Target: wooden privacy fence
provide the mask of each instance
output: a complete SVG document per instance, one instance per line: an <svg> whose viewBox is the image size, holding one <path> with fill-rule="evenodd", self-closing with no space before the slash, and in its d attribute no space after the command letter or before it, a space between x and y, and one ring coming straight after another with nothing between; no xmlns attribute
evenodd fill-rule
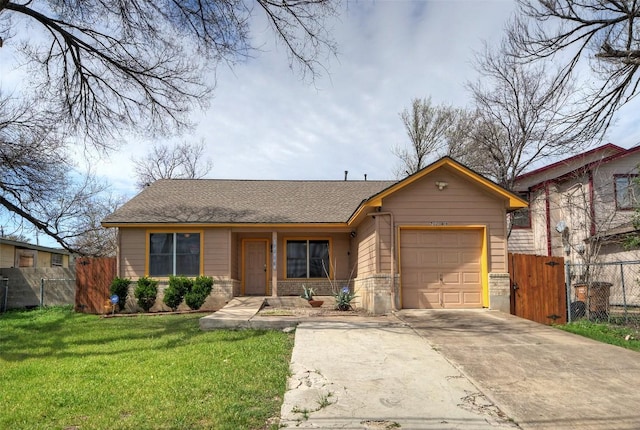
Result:
<svg viewBox="0 0 640 430"><path fill-rule="evenodd" d="M110 297L109 287L116 275L116 258L80 258L76 260L76 283L75 310L86 313L103 313L105 301Z"/></svg>
<svg viewBox="0 0 640 430"><path fill-rule="evenodd" d="M567 313L566 292L564 270L564 259L560 257L551 257L523 254L513 254L508 254L511 291L511 314L544 324L564 324L567 320Z"/></svg>

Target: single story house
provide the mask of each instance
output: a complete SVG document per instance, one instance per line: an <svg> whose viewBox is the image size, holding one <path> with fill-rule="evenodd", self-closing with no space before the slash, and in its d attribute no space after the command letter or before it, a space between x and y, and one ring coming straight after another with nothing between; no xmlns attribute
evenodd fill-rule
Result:
<svg viewBox="0 0 640 430"><path fill-rule="evenodd" d="M165 282L171 274L191 276L208 275L215 281L211 299L220 307L234 296L249 295L269 296L300 295L303 286L313 287L318 295L327 295L348 284L358 296L356 305L378 314L401 308L492 308L509 312L509 278L507 264L507 213L527 206L526 201L449 157L445 157L400 181L345 180L341 181L310 181L183 179L156 181L102 221L102 226L118 228L117 275L134 280L145 275Z"/></svg>
<svg viewBox="0 0 640 430"><path fill-rule="evenodd" d="M0 268L41 268L54 267L69 268L71 256L69 252L63 249L42 246L0 237Z"/></svg>
<svg viewBox="0 0 640 430"><path fill-rule="evenodd" d="M73 257L67 250L37 245L2 237L0 241L0 309L28 308L43 305L60 305L73 304L75 297L75 279L73 267Z"/></svg>

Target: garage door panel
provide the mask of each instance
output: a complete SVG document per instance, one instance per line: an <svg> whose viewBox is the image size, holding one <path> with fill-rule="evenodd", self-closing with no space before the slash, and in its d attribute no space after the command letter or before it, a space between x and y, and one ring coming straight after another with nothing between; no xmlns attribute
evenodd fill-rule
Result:
<svg viewBox="0 0 640 430"><path fill-rule="evenodd" d="M463 272L462 275L462 284L473 284L475 285L480 284L481 281L479 272Z"/></svg>
<svg viewBox="0 0 640 430"><path fill-rule="evenodd" d="M482 300L481 295L479 292L475 291L464 291L463 294L463 302L470 305L474 304L478 307L482 307Z"/></svg>
<svg viewBox="0 0 640 430"><path fill-rule="evenodd" d="M454 273L443 273L442 276L442 284L453 284L457 285L461 283L461 273L457 272L452 272Z"/></svg>
<svg viewBox="0 0 640 430"><path fill-rule="evenodd" d="M473 308L482 307L481 258L482 252L482 230L402 230L400 239L402 304L404 308Z"/></svg>
<svg viewBox="0 0 640 430"><path fill-rule="evenodd" d="M439 277L440 273L439 272L427 271L420 271L420 278L419 276L420 283L419 287L424 287L430 284L435 284L439 283Z"/></svg>
<svg viewBox="0 0 640 430"><path fill-rule="evenodd" d="M442 251L440 252L441 258L440 262L444 264L459 264L461 261L461 256L459 252L455 251Z"/></svg>
<svg viewBox="0 0 640 430"><path fill-rule="evenodd" d="M439 260L439 258L438 253L434 250L430 250L426 251L420 251L419 254L420 255L419 260L421 266L428 266L438 264Z"/></svg>
<svg viewBox="0 0 640 430"><path fill-rule="evenodd" d="M462 296L461 292L457 291L443 291L442 296L444 307L451 307L458 306L462 305Z"/></svg>
<svg viewBox="0 0 640 430"><path fill-rule="evenodd" d="M441 308L439 300L440 296L439 292L434 291L432 292L422 292L419 296L420 300L419 301L419 308L424 309L428 309Z"/></svg>

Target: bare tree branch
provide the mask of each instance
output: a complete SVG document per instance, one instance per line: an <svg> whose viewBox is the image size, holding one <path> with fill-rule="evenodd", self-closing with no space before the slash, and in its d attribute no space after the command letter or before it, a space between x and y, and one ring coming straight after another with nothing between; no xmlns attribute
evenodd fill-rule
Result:
<svg viewBox="0 0 640 430"><path fill-rule="evenodd" d="M249 32L249 23L253 13L265 13L279 42L286 47L291 65L314 78L323 70L322 56L336 53L325 19L335 13L336 0L258 0L256 7L243 0L187 1L169 0L0 0L0 46L3 52L19 54L26 72L19 100L0 93L0 163L4 168L0 180L0 214L19 218L51 236L68 250L79 244L77 240L92 224L91 214L82 209L99 201L97 195L105 189L93 177L78 178L68 153L70 139L85 143L85 150L96 149L105 153L117 147L119 138L132 133L166 136L190 127L189 114L194 108L206 106L214 86L210 73L222 62L232 65L248 57L255 50ZM202 164L199 155L184 148L180 173L196 177L211 164ZM72 229L73 218L79 223Z"/></svg>
<svg viewBox="0 0 640 430"><path fill-rule="evenodd" d="M617 110L636 95L639 83L640 51L640 20L640 3L636 0L519 0L519 11L508 30L511 54L524 61L549 60L561 65L561 74L557 83L560 87L576 79L581 65L589 65L597 81L593 85L581 89L581 108L567 116L567 120L574 123L574 128L581 128L592 136L602 135L610 125Z"/></svg>
<svg viewBox="0 0 640 430"><path fill-rule="evenodd" d="M210 172L213 165L209 159L204 158L205 148L205 143L202 139L199 144L191 144L187 142L180 143L173 146L154 144L148 154L144 157L139 159L133 158L137 186L141 189L160 179L199 179L204 177Z"/></svg>

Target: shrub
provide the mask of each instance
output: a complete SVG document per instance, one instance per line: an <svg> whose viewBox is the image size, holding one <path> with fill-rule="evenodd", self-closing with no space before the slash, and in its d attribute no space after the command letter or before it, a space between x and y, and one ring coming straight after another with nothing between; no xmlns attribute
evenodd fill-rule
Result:
<svg viewBox="0 0 640 430"><path fill-rule="evenodd" d="M135 291L135 296L137 300L138 305L147 313L154 304L156 299L157 293L157 287L158 281L151 279L147 277L143 277L138 279L137 284Z"/></svg>
<svg viewBox="0 0 640 430"><path fill-rule="evenodd" d="M341 290L334 294L336 302L336 309L343 311L351 310L352 308L351 301L357 297L354 292L351 292L348 286L344 286Z"/></svg>
<svg viewBox="0 0 640 430"><path fill-rule="evenodd" d="M163 301L169 307L174 311L175 311L183 300L186 294L189 293L192 289L194 281L192 279L182 276L170 276L169 281L169 286L165 289Z"/></svg>
<svg viewBox="0 0 640 430"><path fill-rule="evenodd" d="M194 310L198 310L204 303L211 292L213 284L213 280L212 277L204 276L200 276L196 278L190 291L185 294L185 302L190 308Z"/></svg>
<svg viewBox="0 0 640 430"><path fill-rule="evenodd" d="M112 282L110 286L110 295L117 295L119 299L118 303L120 311L124 310L127 301L129 286L132 280L123 278L115 277Z"/></svg>

